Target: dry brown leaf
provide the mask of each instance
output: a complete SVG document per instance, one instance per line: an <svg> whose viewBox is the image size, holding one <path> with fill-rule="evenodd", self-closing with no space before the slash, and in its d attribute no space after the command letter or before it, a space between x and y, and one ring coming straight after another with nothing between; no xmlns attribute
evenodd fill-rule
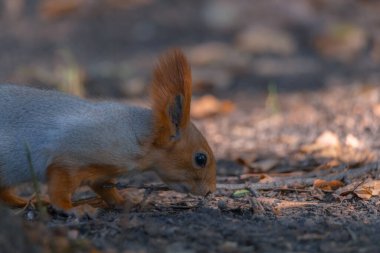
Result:
<svg viewBox="0 0 380 253"><path fill-rule="evenodd" d="M260 172L264 173L269 171L275 167L281 162L278 158L260 158L254 155L248 154L241 154L235 161L247 168L248 168L247 173L260 173Z"/></svg>
<svg viewBox="0 0 380 253"><path fill-rule="evenodd" d="M353 193L354 189L356 188L358 184L356 183L351 183L351 184L344 186L338 189L335 193L338 195L342 196L346 196Z"/></svg>
<svg viewBox="0 0 380 253"><path fill-rule="evenodd" d="M316 188L318 188L324 191L334 191L339 188L343 186L344 185L341 181L337 180L328 181L320 179L316 179L314 182L313 186Z"/></svg>
<svg viewBox="0 0 380 253"><path fill-rule="evenodd" d="M228 113L234 110L235 106L231 101L221 101L211 95L206 95L194 101L193 101L191 109L191 116L195 118L203 118L215 115L220 114Z"/></svg>
<svg viewBox="0 0 380 253"><path fill-rule="evenodd" d="M325 131L311 144L305 145L300 148L300 152L308 154L312 154L316 158L332 158L335 160L339 161L339 165L343 163L350 167L356 167L369 162L375 159L376 157L373 152L370 151L363 148L364 146L362 142L357 138L351 134L348 134L345 139L344 146L340 142L338 136L334 133L330 131ZM357 152L359 148L361 152Z"/></svg>
<svg viewBox="0 0 380 253"><path fill-rule="evenodd" d="M371 198L373 196L379 196L380 194L380 180L369 180L369 181L362 183L355 182L341 188L335 193L339 194L341 196L346 196L350 194L354 194L360 198L367 200Z"/></svg>
<svg viewBox="0 0 380 253"><path fill-rule="evenodd" d="M314 143L308 145L304 145L301 149L301 151L308 153L319 151L323 149L334 150L340 147L340 144L338 136L334 133L330 131L324 131L315 141Z"/></svg>
<svg viewBox="0 0 380 253"><path fill-rule="evenodd" d="M269 159L262 160L253 162L251 162L248 166L250 169L256 172L267 172L269 171L279 164L279 160L277 159L273 159L269 158Z"/></svg>
<svg viewBox="0 0 380 253"><path fill-rule="evenodd" d="M316 144L321 147L338 147L340 144L338 136L334 133L330 131L325 131L316 139L315 144Z"/></svg>
<svg viewBox="0 0 380 253"><path fill-rule="evenodd" d="M274 178L267 174L260 174L260 181L258 182L263 183L268 183L276 181L276 178Z"/></svg>
<svg viewBox="0 0 380 253"><path fill-rule="evenodd" d="M251 164L255 159L256 161L256 157L252 157L251 155L243 154L244 155L240 155L236 160L236 162L244 166L247 166L248 168L249 164Z"/></svg>
<svg viewBox="0 0 380 253"><path fill-rule="evenodd" d="M248 152L243 152L239 153L239 156L237 157L235 161L240 164L247 167L253 162L259 159L259 155L255 152L254 151L250 151Z"/></svg>
<svg viewBox="0 0 380 253"><path fill-rule="evenodd" d="M366 200L370 199L372 197L372 193L371 190L364 188L359 189L361 190L355 190L354 193L360 198Z"/></svg>
<svg viewBox="0 0 380 253"><path fill-rule="evenodd" d="M371 198L373 196L380 196L380 180L371 180L357 187L354 191L355 194L360 198L367 200Z"/></svg>
<svg viewBox="0 0 380 253"><path fill-rule="evenodd" d="M352 134L348 134L346 137L345 144L350 147L356 149L358 149L362 147L363 146L361 142L353 135Z"/></svg>
<svg viewBox="0 0 380 253"><path fill-rule="evenodd" d="M320 169L324 170L332 168L337 167L340 165L341 165L341 161L340 161L336 159L333 159L327 162L322 164L315 169Z"/></svg>

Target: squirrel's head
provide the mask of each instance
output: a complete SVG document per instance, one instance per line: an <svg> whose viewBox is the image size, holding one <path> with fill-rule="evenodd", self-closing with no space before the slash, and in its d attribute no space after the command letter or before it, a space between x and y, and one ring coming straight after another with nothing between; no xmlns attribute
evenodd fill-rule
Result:
<svg viewBox="0 0 380 253"><path fill-rule="evenodd" d="M205 195L216 190L216 163L213 153L204 137L190 120L191 87L192 85L190 67L183 53L179 50L171 50L162 56L154 72L151 93L152 100L153 124L152 154L153 168L162 180L175 190L183 192L189 192L198 195Z"/></svg>

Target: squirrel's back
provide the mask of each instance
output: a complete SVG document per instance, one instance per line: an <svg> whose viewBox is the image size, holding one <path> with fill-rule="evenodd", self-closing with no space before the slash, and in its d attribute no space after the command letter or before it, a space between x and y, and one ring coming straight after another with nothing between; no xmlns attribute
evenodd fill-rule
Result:
<svg viewBox="0 0 380 253"><path fill-rule="evenodd" d="M68 162L78 165L89 163L113 163L131 167L128 157L139 155L139 142L150 134L151 128L151 111L147 109L109 102L95 103L55 91L49 91L13 85L0 85L0 185L7 185L30 180L29 164L27 158L27 145L31 154L34 169L39 179L43 179L46 173L46 169L57 157L61 159L70 158Z"/></svg>

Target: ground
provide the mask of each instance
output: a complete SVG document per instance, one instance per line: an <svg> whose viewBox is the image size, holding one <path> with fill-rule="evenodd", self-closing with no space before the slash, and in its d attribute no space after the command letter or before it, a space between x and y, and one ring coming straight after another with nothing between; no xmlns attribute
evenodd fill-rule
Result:
<svg viewBox="0 0 380 253"><path fill-rule="evenodd" d="M39 87L59 89L92 99L109 99L146 105L151 70L158 54L170 47L182 47L191 62L194 78L193 119L210 143L218 162L216 192L206 199L170 191L152 174L119 180L118 189L130 197L130 205L123 211L97 209L97 216L78 218L36 210L32 207L13 211L1 207L0 244L4 252L41 252L380 252L380 219L379 174L380 136L380 82L378 70L380 57L379 4L375 1L273 1L202 1L106 1L102 2L80 1L69 8L62 1L53 8L46 1L34 1L17 8L3 7L0 40L0 77L4 82L25 83ZM75 197L90 204L93 196L86 188ZM31 191L27 186L20 191Z"/></svg>

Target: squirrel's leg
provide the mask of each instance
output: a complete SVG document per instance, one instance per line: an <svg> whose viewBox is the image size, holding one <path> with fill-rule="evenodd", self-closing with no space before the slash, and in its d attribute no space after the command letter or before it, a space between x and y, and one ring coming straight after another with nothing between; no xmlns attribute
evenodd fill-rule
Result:
<svg viewBox="0 0 380 253"><path fill-rule="evenodd" d="M122 207L125 201L124 199L115 188L111 186L115 183L115 179L108 179L110 180L101 181L95 182L97 183L92 183L90 186L94 192L98 194L110 207ZM110 184L111 188L107 188L107 184Z"/></svg>
<svg viewBox="0 0 380 253"><path fill-rule="evenodd" d="M48 168L47 175L48 193L50 201L53 206L61 209L67 211L73 207L71 199L73 193L77 187L79 187L81 182L78 178L74 177L70 174L70 170L65 168L59 167L51 166Z"/></svg>
<svg viewBox="0 0 380 253"><path fill-rule="evenodd" d="M107 202L107 204L113 205L118 204L116 205L122 204L123 199L114 188L108 189L102 186L105 184L114 182L109 179L114 177L118 174L118 170L110 169L106 169L100 166L95 166L83 167L79 169L62 167L60 166L52 165L47 169L48 188L48 192L52 205L65 211L69 211L78 215L85 213L92 217L95 213L96 209L91 207L90 204L80 205L76 205L74 206L71 200L72 195L76 189L82 185L88 185Z"/></svg>
<svg viewBox="0 0 380 253"><path fill-rule="evenodd" d="M14 208L21 208L25 207L28 203L29 201L16 195L11 188L4 187L0 187L0 200L7 205Z"/></svg>

